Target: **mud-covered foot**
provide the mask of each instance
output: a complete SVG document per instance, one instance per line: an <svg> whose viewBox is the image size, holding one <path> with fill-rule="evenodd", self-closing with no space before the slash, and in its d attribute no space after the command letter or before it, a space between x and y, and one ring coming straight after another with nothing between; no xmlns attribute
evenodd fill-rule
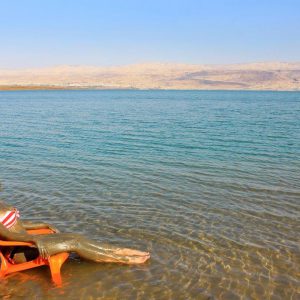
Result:
<svg viewBox="0 0 300 300"><path fill-rule="evenodd" d="M130 256L148 256L150 255L149 252L145 252L137 250L126 248L121 248L123 249L119 249L115 251L115 254L119 255Z"/></svg>
<svg viewBox="0 0 300 300"><path fill-rule="evenodd" d="M148 252L141 251L127 248L120 248L122 249L117 249L113 252L118 256L120 256L123 263L128 264L141 264L147 261L150 257L150 253Z"/></svg>
<svg viewBox="0 0 300 300"><path fill-rule="evenodd" d="M124 257L124 263L127 264L142 264L146 262L150 257L150 254L146 254L148 255L140 256L142 255L136 256L128 256Z"/></svg>

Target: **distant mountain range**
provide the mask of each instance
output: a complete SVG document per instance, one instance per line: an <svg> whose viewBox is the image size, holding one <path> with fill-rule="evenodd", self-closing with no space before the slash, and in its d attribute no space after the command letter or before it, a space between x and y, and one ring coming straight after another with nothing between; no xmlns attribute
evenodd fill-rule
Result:
<svg viewBox="0 0 300 300"><path fill-rule="evenodd" d="M105 67L87 66L73 66L67 65L45 68L26 69L18 70L0 70L0 90L29 89L172 89L215 90L219 89L230 90L300 90L300 62L291 63L279 62L268 62L264 63L235 64L227 65L205 65L183 64L159 63L149 63L124 66Z"/></svg>

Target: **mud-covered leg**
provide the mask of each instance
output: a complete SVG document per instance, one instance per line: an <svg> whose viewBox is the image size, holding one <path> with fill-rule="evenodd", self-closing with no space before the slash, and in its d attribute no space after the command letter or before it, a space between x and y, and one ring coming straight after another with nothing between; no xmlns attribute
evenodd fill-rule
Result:
<svg viewBox="0 0 300 300"><path fill-rule="evenodd" d="M75 252L81 257L85 259L90 260L97 262L116 262L128 264L138 264L143 263L150 258L149 253L131 249L125 248L119 248L114 246L101 243L91 240L85 238L84 236L76 234L58 234L43 236L39 236L40 243L49 255L52 255L63 252Z"/></svg>
<svg viewBox="0 0 300 300"><path fill-rule="evenodd" d="M125 249L119 248L109 245L104 244L94 241L88 240L82 237L78 242L77 248L73 250L80 256L80 257L91 260L99 262L116 262L128 264L138 264L143 263L148 260L150 256L148 252L144 252L130 249Z"/></svg>

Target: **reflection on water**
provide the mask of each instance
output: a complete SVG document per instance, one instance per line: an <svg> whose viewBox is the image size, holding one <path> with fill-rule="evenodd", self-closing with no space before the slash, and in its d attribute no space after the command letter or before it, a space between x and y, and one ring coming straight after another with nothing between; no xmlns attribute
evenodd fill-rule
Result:
<svg viewBox="0 0 300 300"><path fill-rule="evenodd" d="M0 92L0 150L1 182L4 188L2 198L16 205L24 216L33 220L44 220L56 225L63 231L72 231L86 234L91 238L119 245L148 250L152 253L151 261L142 266L123 266L111 264L98 264L82 261L74 257L64 264L62 271L64 286L59 289L50 284L49 269L41 268L11 275L1 281L0 296L4 299L31 298L45 299L202 299L298 299L300 283L299 273L300 259L299 241L300 157L300 93L250 92L233 92L85 91L61 91L37 92Z"/></svg>

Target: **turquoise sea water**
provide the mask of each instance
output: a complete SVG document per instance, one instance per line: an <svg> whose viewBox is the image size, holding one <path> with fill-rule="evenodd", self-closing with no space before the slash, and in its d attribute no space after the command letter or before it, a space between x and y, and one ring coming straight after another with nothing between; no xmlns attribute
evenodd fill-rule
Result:
<svg viewBox="0 0 300 300"><path fill-rule="evenodd" d="M295 299L299 296L300 277L299 223L300 215L300 92L164 91L15 91L0 93L0 179L3 190L1 194L2 199L17 206L24 218L47 221L56 225L63 231L76 231L98 240L151 251L152 261L142 266L124 266L84 262L74 257L62 267L64 285L59 290L51 285L48 269L38 269L12 275L1 281L0 295L6 299L36 295L37 299L53 298L102 299Z"/></svg>

